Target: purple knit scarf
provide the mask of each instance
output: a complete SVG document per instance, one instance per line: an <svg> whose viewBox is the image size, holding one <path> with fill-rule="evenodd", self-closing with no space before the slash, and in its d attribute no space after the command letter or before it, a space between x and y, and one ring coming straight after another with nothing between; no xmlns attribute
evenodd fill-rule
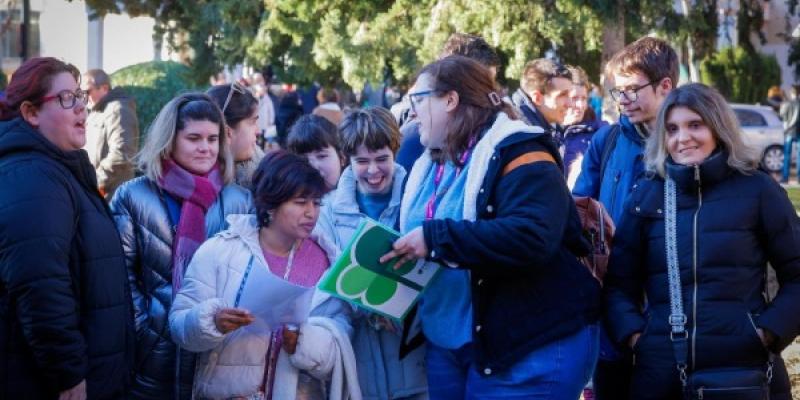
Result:
<svg viewBox="0 0 800 400"><path fill-rule="evenodd" d="M206 238L205 215L209 208L215 201L223 186L223 179L218 165L214 166L205 176L196 175L189 172L175 163L171 160L162 160L162 167L163 173L158 182L158 186L171 195L182 200L181 212L173 243L172 278L173 298L182 286L182 282L185 271L193 255Z"/></svg>

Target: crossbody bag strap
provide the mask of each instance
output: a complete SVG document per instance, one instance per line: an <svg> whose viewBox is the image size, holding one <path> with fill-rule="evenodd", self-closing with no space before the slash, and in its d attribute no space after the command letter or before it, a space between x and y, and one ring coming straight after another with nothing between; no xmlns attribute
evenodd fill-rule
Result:
<svg viewBox="0 0 800 400"><path fill-rule="evenodd" d="M685 328L687 318L684 312L682 300L682 291L677 253L677 238L676 231L677 221L676 188L675 183L668 175L665 180L664 193L665 215L665 243L669 285L670 307L669 323L671 327L670 336L680 380L683 386L687 386L688 344L688 333Z"/></svg>

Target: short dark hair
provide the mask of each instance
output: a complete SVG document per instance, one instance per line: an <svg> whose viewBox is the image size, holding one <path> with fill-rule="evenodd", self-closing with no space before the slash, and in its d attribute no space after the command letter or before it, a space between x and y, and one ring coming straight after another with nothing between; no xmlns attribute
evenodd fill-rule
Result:
<svg viewBox="0 0 800 400"><path fill-rule="evenodd" d="M545 58L541 58L530 61L525 65L520 82L520 86L525 93L529 94L535 91L545 94L549 91L553 79L558 77L565 78L571 81L573 77L568 68L561 64L552 60Z"/></svg>
<svg viewBox="0 0 800 400"><path fill-rule="evenodd" d="M223 112L226 124L233 128L242 121L250 117L256 112L258 105L258 100L245 87L243 91L235 90L232 94L226 108ZM229 92L233 89L231 84L217 85L207 90L206 94L209 95L220 109L225 106L225 102L228 98Z"/></svg>
<svg viewBox="0 0 800 400"><path fill-rule="evenodd" d="M92 85L95 87L99 87L103 85L108 85L109 89L111 89L111 79L109 75L105 71L101 69L90 69L83 74L92 79Z"/></svg>
<svg viewBox="0 0 800 400"><path fill-rule="evenodd" d="M333 147L337 152L341 152L340 143L340 137L335 125L325 118L317 115L310 114L300 117L294 124L290 130L286 140L286 148L290 151L296 154L303 155L316 151L322 150L329 146Z"/></svg>
<svg viewBox="0 0 800 400"><path fill-rule="evenodd" d="M624 75L642 73L652 82L670 78L673 88L677 87L679 76L679 66L677 54L667 41L650 37L643 37L625 47L614 55L607 64L607 73Z"/></svg>
<svg viewBox="0 0 800 400"><path fill-rule="evenodd" d="M458 55L470 58L482 64L487 67L499 67L502 62L493 48L480 36L461 33L453 33L446 42L438 58L441 59L451 55Z"/></svg>
<svg viewBox="0 0 800 400"><path fill-rule="evenodd" d="M326 103L330 102L337 103L341 100L338 92L335 88L327 87L322 87L317 93L316 98L319 103Z"/></svg>
<svg viewBox="0 0 800 400"><path fill-rule="evenodd" d="M269 225L269 212L276 209L282 204L296 197L303 197L320 198L326 193L327 189L324 179L317 170L310 165L306 158L297 155L284 150L277 150L267 153L258 166L254 173L252 186L253 200L259 227L265 227Z"/></svg>
<svg viewBox="0 0 800 400"><path fill-rule="evenodd" d="M339 126L344 154L349 157L355 155L359 146L363 144L369 151L376 151L387 147L395 154L399 148L401 136L398 125L390 111L381 107L372 107L364 109L352 111L346 114Z"/></svg>

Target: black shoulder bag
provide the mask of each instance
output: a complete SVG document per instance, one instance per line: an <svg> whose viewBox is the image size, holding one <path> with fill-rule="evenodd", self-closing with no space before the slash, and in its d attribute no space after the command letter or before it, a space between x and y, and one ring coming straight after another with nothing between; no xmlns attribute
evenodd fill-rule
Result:
<svg viewBox="0 0 800 400"><path fill-rule="evenodd" d="M679 265L677 256L676 235L677 214L675 182L667 176L665 184L665 238L670 300L670 310L669 323L671 327L670 338L683 391L683 397L687 400L712 400L716 399L735 400L769 400L774 355L770 352L768 364L764 367L720 367L687 372L688 361L688 333L685 328L687 318L683 310Z"/></svg>

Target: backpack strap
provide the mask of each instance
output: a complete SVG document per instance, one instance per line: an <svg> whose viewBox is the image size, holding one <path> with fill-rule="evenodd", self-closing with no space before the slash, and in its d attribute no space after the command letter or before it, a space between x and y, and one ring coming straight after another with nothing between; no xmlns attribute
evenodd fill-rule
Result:
<svg viewBox="0 0 800 400"><path fill-rule="evenodd" d="M523 165L539 162L549 162L556 163L555 159L550 153L543 151L534 151L532 152L525 153L517 157L507 164L506 165L503 170L502 175L503 176L507 175L515 169Z"/></svg>
<svg viewBox="0 0 800 400"><path fill-rule="evenodd" d="M617 124L612 125L611 130L604 143L603 150L601 154L600 173L600 180L602 183L602 179L605 173L606 167L611 155L616 145L616 143L621 132L621 127L618 122Z"/></svg>

